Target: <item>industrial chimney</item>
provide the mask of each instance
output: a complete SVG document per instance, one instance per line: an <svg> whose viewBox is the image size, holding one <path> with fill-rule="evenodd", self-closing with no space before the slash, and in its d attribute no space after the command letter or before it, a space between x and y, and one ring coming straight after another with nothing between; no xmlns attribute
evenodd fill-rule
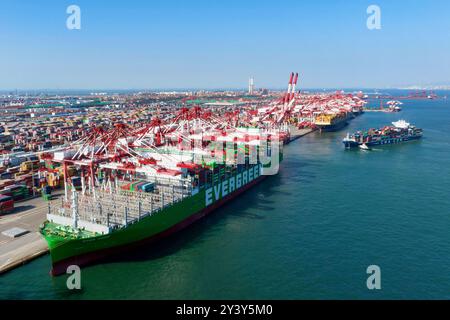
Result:
<svg viewBox="0 0 450 320"><path fill-rule="evenodd" d="M252 76L250 79L249 77L248 93L249 95L253 95L254 91L254 79Z"/></svg>

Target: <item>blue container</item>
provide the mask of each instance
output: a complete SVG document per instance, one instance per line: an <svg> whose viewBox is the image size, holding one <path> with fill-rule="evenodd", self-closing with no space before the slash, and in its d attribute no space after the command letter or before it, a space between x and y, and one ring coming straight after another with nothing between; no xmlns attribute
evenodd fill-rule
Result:
<svg viewBox="0 0 450 320"><path fill-rule="evenodd" d="M71 178L73 186L77 187L81 186L81 177L73 177Z"/></svg>
<svg viewBox="0 0 450 320"><path fill-rule="evenodd" d="M140 186L140 190L144 192L153 192L154 190L154 183L148 183L144 184Z"/></svg>

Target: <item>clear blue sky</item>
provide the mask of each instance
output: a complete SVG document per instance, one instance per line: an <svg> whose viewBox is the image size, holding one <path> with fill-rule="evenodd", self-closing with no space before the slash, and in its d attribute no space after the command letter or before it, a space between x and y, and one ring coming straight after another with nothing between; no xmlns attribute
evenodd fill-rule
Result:
<svg viewBox="0 0 450 320"><path fill-rule="evenodd" d="M42 0L2 0L0 4L0 89L36 89L125 88L231 88L246 87L249 76L254 76L256 87L285 87L289 72L298 71L301 75L301 87L383 87L415 84L450 83L450 0L333 0L257 1L229 0L215 1L185 0L158 1ZM371 31L366 28L366 9L371 4L380 5L382 12L382 30ZM71 3L81 7L81 30L66 30L66 9Z"/></svg>

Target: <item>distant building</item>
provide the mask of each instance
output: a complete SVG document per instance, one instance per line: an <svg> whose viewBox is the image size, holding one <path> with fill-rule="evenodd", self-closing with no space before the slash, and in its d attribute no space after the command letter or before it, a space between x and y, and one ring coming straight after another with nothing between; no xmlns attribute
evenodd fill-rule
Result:
<svg viewBox="0 0 450 320"><path fill-rule="evenodd" d="M254 80L252 76L249 80L248 90L248 94L251 95L253 95L254 91Z"/></svg>

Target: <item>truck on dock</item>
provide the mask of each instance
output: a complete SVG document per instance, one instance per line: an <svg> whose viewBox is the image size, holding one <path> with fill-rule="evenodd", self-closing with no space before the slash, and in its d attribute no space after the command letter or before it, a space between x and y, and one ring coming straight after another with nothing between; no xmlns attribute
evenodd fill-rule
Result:
<svg viewBox="0 0 450 320"><path fill-rule="evenodd" d="M23 200L29 197L30 195L30 191L28 187L24 185L11 185L0 191L0 195L10 196L15 200L13 201Z"/></svg>
<svg viewBox="0 0 450 320"><path fill-rule="evenodd" d="M0 196L0 215L11 213L14 209L14 201L12 197L11 196L1 195Z"/></svg>
<svg viewBox="0 0 450 320"><path fill-rule="evenodd" d="M50 186L44 186L41 190L42 197L45 201L49 201L52 200L52 190Z"/></svg>
<svg viewBox="0 0 450 320"><path fill-rule="evenodd" d="M31 171L35 171L39 169L39 160L35 160L31 161L26 161L20 164L20 173L27 173Z"/></svg>

